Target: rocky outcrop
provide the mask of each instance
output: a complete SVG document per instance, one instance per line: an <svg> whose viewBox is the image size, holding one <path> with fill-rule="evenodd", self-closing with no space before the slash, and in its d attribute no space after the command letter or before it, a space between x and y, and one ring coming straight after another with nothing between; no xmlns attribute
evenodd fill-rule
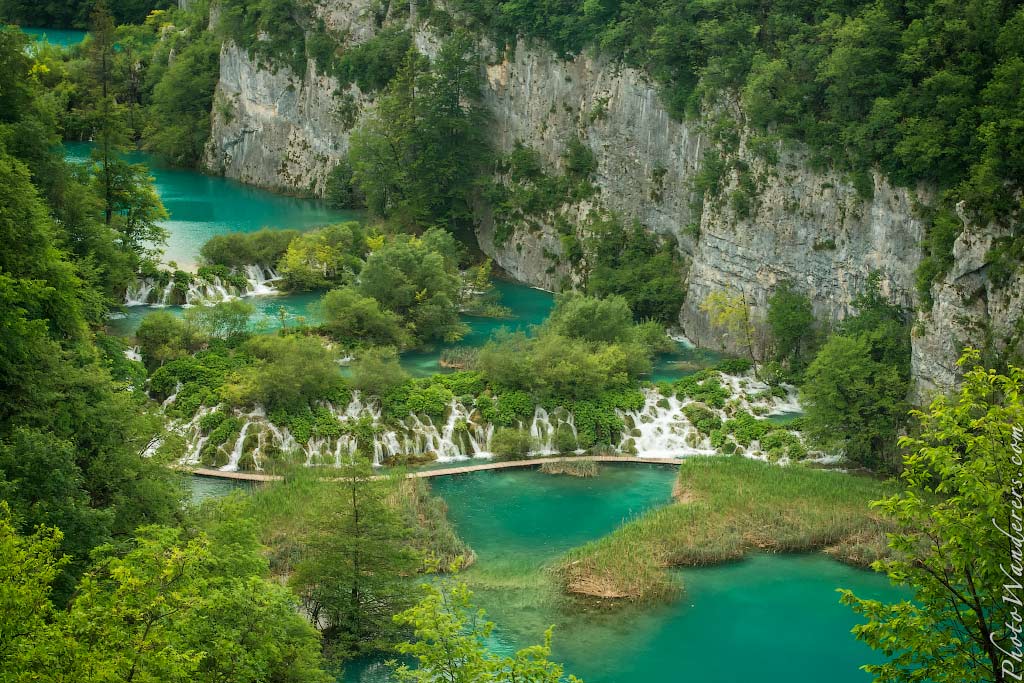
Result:
<svg viewBox="0 0 1024 683"><path fill-rule="evenodd" d="M987 275L986 256L994 240L1001 236L1001 231L991 228L982 230L966 222L965 229L954 245L955 262L950 272L933 284L931 291L934 304L930 311L921 314L913 331L912 358L913 373L917 383L917 398L923 402L936 392L944 391L954 384L959 374L956 362L964 346L970 345L1002 352L1008 349L1022 350L1024 339L1024 274L1019 273L1008 284L996 287Z"/></svg>
<svg viewBox="0 0 1024 683"><path fill-rule="evenodd" d="M765 161L737 105L727 103L698 120L674 121L661 102L657 87L641 72L587 53L565 61L543 46L522 43L505 53L483 43L486 60L484 101L492 116L491 131L495 148L509 151L518 141L538 151L554 173L560 168L567 141L577 137L596 154L595 197L559 210L583 234L591 211L614 211L627 220L636 220L676 245L688 265L679 285L687 292L678 322L685 334L704 346L730 347L710 326L699 305L711 290L725 288L740 290L754 305L754 319L763 318L775 284L788 279L810 296L819 318L841 320L871 271L879 271L884 291L909 308L915 306L914 281L925 230L913 207L929 198L923 193L893 186L876 174L871 198L863 198L841 174L815 169L800 146L774 143L772 164ZM257 64L230 43L222 49L220 81L207 160L211 169L259 186L322 193L327 173L347 151L348 133L338 120L340 102L356 103L363 118L373 106L354 86L343 93L311 63L303 77ZM934 289L935 307L918 321L914 341L914 370L919 396L955 382L955 360L963 343L981 344L991 331L1007 336L1021 316L1021 296L994 292L982 271L987 238L967 232L957 244L957 265ZM579 275L562 258L562 240L552 225L517 231L500 244L487 206L478 209L479 246L511 275L534 286L555 289ZM724 153L748 170L756 188L743 208L729 199L742 182L735 170L724 178L718 196L695 197L694 183L706 151L715 147L708 130L721 115L737 121L738 144ZM318 0L317 12L331 31L358 43L372 36L378 25L371 6L361 0ZM436 41L422 29L415 42L429 54Z"/></svg>
<svg viewBox="0 0 1024 683"><path fill-rule="evenodd" d="M220 60L220 77L217 87L212 115L212 134L206 150L205 164L209 170L253 185L281 191L323 195L327 174L347 152L347 137L338 121L337 84L332 78L318 74L315 63L310 61L305 76L299 77L286 68L276 70L261 65L232 42L222 45Z"/></svg>

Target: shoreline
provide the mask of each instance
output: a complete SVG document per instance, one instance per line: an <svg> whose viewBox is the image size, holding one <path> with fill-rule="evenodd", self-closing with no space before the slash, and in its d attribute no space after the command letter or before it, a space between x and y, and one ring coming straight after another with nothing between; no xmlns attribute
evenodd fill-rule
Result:
<svg viewBox="0 0 1024 683"><path fill-rule="evenodd" d="M685 461L687 457L662 458L604 455L570 456L549 457L460 465L429 470L416 470L405 473L405 479L430 478L482 471L534 467L538 467L545 463L566 461L571 462L587 461L605 463L628 463L678 466ZM282 481L285 476L258 472L225 471L209 468L191 468L179 467L179 470L193 475L214 479L257 482Z"/></svg>

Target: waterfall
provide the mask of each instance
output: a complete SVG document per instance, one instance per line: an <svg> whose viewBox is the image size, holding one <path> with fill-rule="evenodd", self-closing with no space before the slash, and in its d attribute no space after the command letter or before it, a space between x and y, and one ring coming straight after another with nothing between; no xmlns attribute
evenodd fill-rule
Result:
<svg viewBox="0 0 1024 683"><path fill-rule="evenodd" d="M132 283L126 290L124 306L142 306L148 303L149 297L154 288L155 284L150 278L145 278Z"/></svg>
<svg viewBox="0 0 1024 683"><path fill-rule="evenodd" d="M239 470L238 464L242 456L244 444L247 433L253 422L247 420L242 427L230 453L228 463L221 468L221 471L231 472Z"/></svg>
<svg viewBox="0 0 1024 683"><path fill-rule="evenodd" d="M139 278L126 289L124 306L148 306L161 307L176 304L187 306L210 305L242 297L275 295L281 293L271 285L282 278L272 267L255 264L245 266L240 271L245 277L246 284L243 288L223 280L220 276L207 273L200 275L192 275L188 284L184 291L183 299L174 297L175 283L173 278L168 279L167 284L161 286L156 279L151 277ZM232 270L232 275L239 271Z"/></svg>
<svg viewBox="0 0 1024 683"><path fill-rule="evenodd" d="M256 264L244 266L243 270L246 275L247 283L247 287L243 296L252 296L273 295L279 293L276 289L268 284L268 283L280 280L281 278L272 267L266 267Z"/></svg>
<svg viewBox="0 0 1024 683"><path fill-rule="evenodd" d="M630 452L642 457L672 457L715 454L715 450L710 443L688 420L682 410L687 403L675 397L663 397L657 390L646 389L644 405L640 410L626 412L617 411L625 426L618 448L623 452Z"/></svg>
<svg viewBox="0 0 1024 683"><path fill-rule="evenodd" d="M286 427L272 423L260 408L248 414L236 411L232 414L245 422L237 438L218 447L229 456L223 471L235 471L241 462L262 469L271 451L299 456L298 461L310 466L340 466L360 449L379 466L399 456L443 462L490 457L495 425L484 421L476 407L453 398L440 418L410 413L396 422L384 422L379 402L354 391L346 405L323 404L343 427L337 436L314 435L301 445ZM717 453L708 436L701 433L686 417L686 408L693 400L663 395L655 388L645 388L643 405L636 410L616 411L624 426L614 450L623 454L657 458L709 455ZM533 439L531 456L552 455L561 452L580 452L575 415L563 407L548 409L537 405L531 418L519 424ZM735 394L724 408L703 407L724 420L744 409L757 417L800 409L791 387L784 398L773 396L767 386L750 377L723 377L722 383L731 387ZM197 464L209 438L198 426L204 416L223 407L202 407L193 418L174 427L188 442L183 462ZM746 456L765 459L756 440L739 453ZM246 444L246 435L256 433L257 439ZM164 402L165 408L175 400L174 394ZM365 424L368 429L352 429L357 424Z"/></svg>

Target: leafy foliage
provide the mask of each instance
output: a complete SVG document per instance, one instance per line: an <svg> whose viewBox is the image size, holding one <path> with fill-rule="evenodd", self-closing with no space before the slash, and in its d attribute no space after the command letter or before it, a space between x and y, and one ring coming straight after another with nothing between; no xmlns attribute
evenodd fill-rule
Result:
<svg viewBox="0 0 1024 683"><path fill-rule="evenodd" d="M783 282L773 292L769 299L767 321L770 327L775 347L776 360L789 362L794 369L800 369L813 341L814 316L810 301L806 295L795 290L791 283Z"/></svg>
<svg viewBox="0 0 1024 683"><path fill-rule="evenodd" d="M957 395L936 397L927 410L913 412L922 425L919 433L900 440L907 453L901 478L905 488L873 505L898 526L898 532L889 536L892 558L874 563L874 568L914 591L914 599L892 604L858 597L844 590L842 601L868 620L853 629L859 639L889 655L888 662L864 666L879 682L905 681L905 671L938 683L961 680L1014 681L1016 668L1005 666L1013 661L1001 652L1001 642L1012 652L1013 625L1019 622L1013 612L1020 572L1015 549L1019 535L1020 455L1022 440L1024 371L1014 367L1004 376L976 364L981 354L969 349L959 363L970 368Z"/></svg>
<svg viewBox="0 0 1024 683"><path fill-rule="evenodd" d="M910 372L909 333L900 310L881 295L878 277L873 274L864 290L854 302L859 312L844 321L838 332L826 341L805 373L805 382L801 389L802 401L806 411L806 433L818 446L843 448L850 459L860 465L875 468L892 466L896 438L905 420Z"/></svg>
<svg viewBox="0 0 1024 683"><path fill-rule="evenodd" d="M509 656L494 655L487 645L494 626L485 620L482 611L474 610L471 603L472 594L464 584L441 583L440 585L423 584L421 588L423 595L420 602L395 617L396 624L412 629L415 640L398 644L398 653L416 658L416 667L402 664L396 672L399 680L414 683L430 683L439 679L456 683L512 683L525 680L537 683L580 683L579 679L571 675L565 678L562 666L550 662L552 628L546 630L544 643L519 650Z"/></svg>
<svg viewBox="0 0 1024 683"><path fill-rule="evenodd" d="M480 104L480 72L470 36L457 32L444 42L432 64L414 49L408 51L402 66L378 101L377 116L352 133L350 157L354 179L365 197L368 209L375 215L390 218L408 230L419 230L430 225L442 225L454 231L468 231L472 225L470 203L473 183L487 155L482 108Z"/></svg>
<svg viewBox="0 0 1024 683"><path fill-rule="evenodd" d="M636 222L627 227L614 215L602 218L592 217L590 224L592 237L586 244L590 269L586 282L586 291L593 296L604 297L619 295L625 297L637 319L649 319L673 325L678 319L685 293L681 263L673 244L661 241Z"/></svg>

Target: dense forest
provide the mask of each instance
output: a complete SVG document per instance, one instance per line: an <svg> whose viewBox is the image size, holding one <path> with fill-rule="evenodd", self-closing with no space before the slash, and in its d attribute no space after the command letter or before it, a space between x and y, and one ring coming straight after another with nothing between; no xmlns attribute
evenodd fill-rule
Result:
<svg viewBox="0 0 1024 683"><path fill-rule="evenodd" d="M579 138L567 139L556 169L520 142L500 151L487 134L481 38L509 50L518 41L538 41L564 57L590 50L649 73L673 117L712 117L718 130L692 191L711 198L723 177L748 174L730 151L747 125L769 158L779 141L809 149L813 164L840 171L863 195L872 192L871 172L934 191L918 279L920 305L930 309L929 286L951 268L962 215L1001 231L985 258L989 278L1010 283L1024 258L1020 181L1024 174L1024 10L1014 2L650 3L459 0L380 7L374 36L356 45L328 30L309 3L298 0L31 3L0 0L0 99L0 681L332 681L368 658L383 660L396 681L577 681L552 660L552 629L530 623L531 647L500 647L474 595L508 591L575 619L671 604L686 587L672 568L714 565L761 552L819 552L885 574L912 599L892 602L840 595L860 620L854 636L885 656L864 667L879 681L1011 680L1003 647L1017 631L1001 594L1009 552L1010 502L1024 423L1020 358L964 347L960 388L921 407L911 405L913 315L869 272L842 320L823 319L798 281L776 282L761 321L744 291L724 285L698 304L711 329L739 353L657 370L680 346L667 333L678 324L688 263L670 241L615 213L590 214L581 230L555 209L594 198L599 159ZM360 216L316 228L220 232L197 246L197 268L183 268L162 255L174 224L140 151L179 169L201 169L215 114L222 42L235 41L267 66L303 74L311 63L375 105L368 116L339 94L339 126L351 132L345 157L330 173L324 200ZM601 537L565 546L544 566L491 567L462 539L444 498L408 472L437 460L484 454L500 462L551 456L541 474L600 477L596 460L644 455L638 443L667 415L687 428L669 445L689 458L677 466L671 503L625 517ZM481 322L513 319L475 234L481 205L494 217L496 244L554 214L564 252L581 267L539 321L467 343ZM274 329L257 326L248 269L273 273L274 296L315 296L315 320L281 313ZM200 503L191 494L192 467L266 477L258 486ZM36 41L18 26L89 29L82 42L66 48ZM130 293L146 289L137 305L156 304L126 336L113 331ZM438 354L432 374L415 374L409 356ZM85 162L69 161L64 143L88 143ZM799 399L801 415L785 421L770 418ZM420 29L434 40L429 54L417 47ZM218 300L189 297L215 288Z"/></svg>

